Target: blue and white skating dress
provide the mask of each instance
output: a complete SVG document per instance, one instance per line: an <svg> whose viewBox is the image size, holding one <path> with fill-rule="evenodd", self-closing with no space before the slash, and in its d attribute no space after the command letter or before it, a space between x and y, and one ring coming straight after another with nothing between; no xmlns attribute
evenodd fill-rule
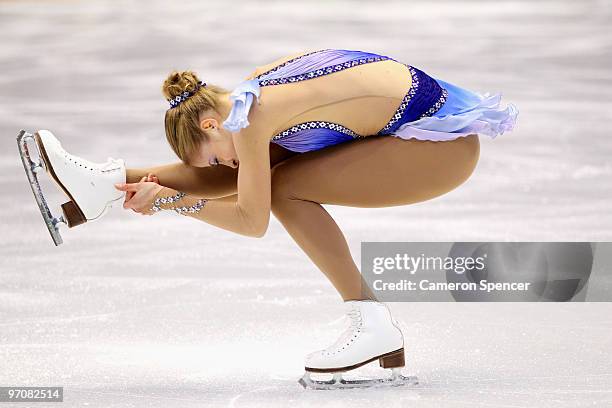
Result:
<svg viewBox="0 0 612 408"><path fill-rule="evenodd" d="M393 136L405 139L414 138L419 140L446 141L475 133L488 135L493 138L500 134L513 129L519 110L511 103L504 109L500 108L501 93L482 95L442 80L431 77L424 72L405 63L412 77L412 84L390 121L376 134ZM361 51L334 49L326 49L309 53L292 59L250 80L244 81L235 88L230 96L233 105L229 115L222 125L229 130L235 132L249 125L247 117L254 99L259 97L261 87L297 82L311 79L330 74L359 65L387 60L396 60L386 56ZM365 137L340 124L326 121L308 121L293 126L274 135L271 141L295 152L306 152Z"/></svg>

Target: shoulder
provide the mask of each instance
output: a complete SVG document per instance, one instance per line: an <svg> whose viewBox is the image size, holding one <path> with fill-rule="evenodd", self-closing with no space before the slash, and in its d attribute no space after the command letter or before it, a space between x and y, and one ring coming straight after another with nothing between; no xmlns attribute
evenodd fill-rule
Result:
<svg viewBox="0 0 612 408"><path fill-rule="evenodd" d="M264 98L261 97L254 100L250 108L248 115L248 119L249 125L240 130L240 135L247 137L251 141L259 140L269 142L273 135L273 133L277 126L277 118L278 112L273 107L274 104Z"/></svg>
<svg viewBox="0 0 612 408"><path fill-rule="evenodd" d="M260 137L271 139L279 125L286 121L286 116L292 114L292 110L293 104L287 94L286 90L276 87L242 86L241 85L234 90L235 98L230 115L224 123L226 129L244 134L255 134ZM257 79L244 82L256 83Z"/></svg>
<svg viewBox="0 0 612 408"><path fill-rule="evenodd" d="M237 86L230 95L230 100L232 104L228 117L223 121L223 127L235 134L254 134L248 138L251 139L258 137L267 138L268 142L272 137L274 131L286 115L286 111L278 100L278 95L273 94L268 94L265 87L261 87L257 84L258 80L246 80Z"/></svg>
<svg viewBox="0 0 612 408"><path fill-rule="evenodd" d="M269 163L269 152L273 129L267 119L267 113L258 107L257 103L253 103L249 112L248 117L249 124L235 132L231 133L234 146L239 159L243 164L250 160L263 160Z"/></svg>

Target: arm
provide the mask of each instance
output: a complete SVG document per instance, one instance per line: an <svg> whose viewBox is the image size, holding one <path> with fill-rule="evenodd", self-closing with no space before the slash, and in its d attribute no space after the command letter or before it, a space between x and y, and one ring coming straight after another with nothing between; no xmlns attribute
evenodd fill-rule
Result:
<svg viewBox="0 0 612 408"><path fill-rule="evenodd" d="M252 125L232 134L237 153L240 158L240 165L238 169L237 194L235 198L230 200L226 199L208 200L189 195L184 195L175 189L163 187L158 190L155 199L165 197L179 197L169 203L160 203L160 209L168 209L179 208L180 214L191 217L239 234L256 237L262 237L267 229L269 223L271 200L271 188L270 183L271 175L269 151L269 130ZM191 211L180 211L181 207L191 208Z"/></svg>

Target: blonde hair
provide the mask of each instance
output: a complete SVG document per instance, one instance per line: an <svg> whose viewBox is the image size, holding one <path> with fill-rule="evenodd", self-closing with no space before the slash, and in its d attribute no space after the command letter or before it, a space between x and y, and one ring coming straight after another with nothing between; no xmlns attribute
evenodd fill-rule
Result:
<svg viewBox="0 0 612 408"><path fill-rule="evenodd" d="M230 92L222 87L206 83L205 87L201 86L195 93L175 107L168 109L165 114L165 131L167 140L175 154L185 163L189 165L189 155L196 150L201 142L207 140L207 136L200 127L199 120L199 113L213 108L216 112L220 95ZM193 92L197 87L199 79L196 73L192 71L172 71L164 82L162 88L162 93L167 100L172 99L186 91Z"/></svg>

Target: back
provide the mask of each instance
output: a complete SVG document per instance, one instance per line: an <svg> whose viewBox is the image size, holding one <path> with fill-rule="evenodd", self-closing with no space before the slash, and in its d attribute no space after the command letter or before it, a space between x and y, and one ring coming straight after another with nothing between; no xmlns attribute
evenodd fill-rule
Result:
<svg viewBox="0 0 612 408"><path fill-rule="evenodd" d="M259 103L250 113L250 121L264 120L272 130L271 141L284 146L291 150L302 152L316 149L345 141L393 130L393 125L401 119L414 120L419 117L410 118L416 113L424 115L424 109L443 104L443 90L422 71L385 56L360 51L328 49L316 51L290 59L255 77L260 87ZM419 84L427 92L421 92L411 101Z"/></svg>
<svg viewBox="0 0 612 408"><path fill-rule="evenodd" d="M329 74L316 77L311 79L270 86L261 86L260 107L274 119L275 134L303 122L320 120L338 123L362 135L374 135L390 120L411 84L411 77L407 67L399 62L389 59L354 66ZM257 79L265 79L267 75L259 75Z"/></svg>

